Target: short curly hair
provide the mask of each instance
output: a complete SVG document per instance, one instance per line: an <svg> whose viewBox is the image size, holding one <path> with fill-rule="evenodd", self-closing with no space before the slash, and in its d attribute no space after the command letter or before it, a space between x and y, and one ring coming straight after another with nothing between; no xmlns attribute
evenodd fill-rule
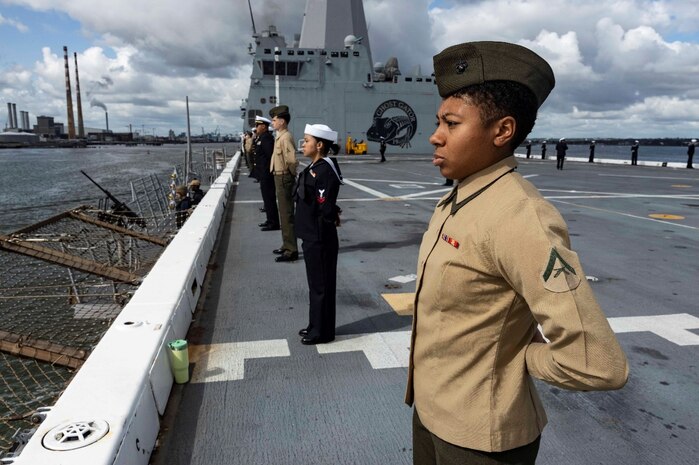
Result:
<svg viewBox="0 0 699 465"><path fill-rule="evenodd" d="M516 122L515 134L509 143L512 151L521 144L533 128L537 117L538 105L537 98L531 90L522 84L512 81L498 80L500 81L491 81L466 87L456 92L450 96L460 98L469 104L476 106L479 110L481 122L485 126L497 120L507 116L512 116Z"/></svg>

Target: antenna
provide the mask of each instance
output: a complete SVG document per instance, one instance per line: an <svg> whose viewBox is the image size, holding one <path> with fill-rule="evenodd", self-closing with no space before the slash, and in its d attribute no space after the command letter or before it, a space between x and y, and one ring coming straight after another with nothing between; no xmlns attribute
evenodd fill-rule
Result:
<svg viewBox="0 0 699 465"><path fill-rule="evenodd" d="M253 14L250 0L248 0L248 2L250 13L253 31L253 35L257 35L256 30L255 24L254 22L254 18Z"/></svg>

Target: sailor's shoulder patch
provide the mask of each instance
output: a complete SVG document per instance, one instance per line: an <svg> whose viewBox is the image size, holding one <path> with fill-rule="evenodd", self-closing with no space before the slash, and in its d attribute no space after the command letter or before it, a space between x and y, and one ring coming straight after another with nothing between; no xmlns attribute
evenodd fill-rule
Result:
<svg viewBox="0 0 699 465"><path fill-rule="evenodd" d="M566 250L561 252L554 247L551 250L547 263L544 264L544 268L541 277L545 288L553 292L565 292L576 289L579 285L581 280L580 275L581 273L575 270L571 263L574 262L573 257L567 255L573 253Z"/></svg>

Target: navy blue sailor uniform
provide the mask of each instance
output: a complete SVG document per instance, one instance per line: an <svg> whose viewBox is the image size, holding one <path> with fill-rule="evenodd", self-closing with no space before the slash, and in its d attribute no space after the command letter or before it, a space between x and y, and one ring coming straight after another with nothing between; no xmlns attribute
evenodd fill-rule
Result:
<svg viewBox="0 0 699 465"><path fill-rule="evenodd" d="M255 167L256 173L256 177L260 182L260 186L263 203L266 215L266 223L271 227L278 228L280 224L275 192L274 175L270 171L270 166L274 145L274 138L270 132L266 131L261 134L257 139L255 143L256 146L255 151L256 163Z"/></svg>
<svg viewBox="0 0 699 465"><path fill-rule="evenodd" d="M334 339L335 333L336 306L335 302L337 258L339 245L336 226L339 209L336 203L341 183L341 175L336 162L327 158L321 158L301 171L294 189L294 197L296 208L295 232L302 241L302 247L309 289L309 313L308 338L326 342Z"/></svg>

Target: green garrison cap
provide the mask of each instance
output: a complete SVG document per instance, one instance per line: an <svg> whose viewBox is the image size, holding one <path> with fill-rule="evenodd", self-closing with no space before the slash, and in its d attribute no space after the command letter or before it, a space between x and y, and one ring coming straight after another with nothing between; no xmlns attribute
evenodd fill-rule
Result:
<svg viewBox="0 0 699 465"><path fill-rule="evenodd" d="M290 115L288 106L284 105L280 105L271 109L269 112L270 117L275 118L273 117L280 116L284 114Z"/></svg>
<svg viewBox="0 0 699 465"><path fill-rule="evenodd" d="M538 101L539 107L543 103L555 85L554 73L548 63L538 55L527 48L511 43L486 41L465 43L449 47L433 57L435 78L440 96L444 98L466 87L491 81L505 80L517 82L532 90Z"/></svg>

